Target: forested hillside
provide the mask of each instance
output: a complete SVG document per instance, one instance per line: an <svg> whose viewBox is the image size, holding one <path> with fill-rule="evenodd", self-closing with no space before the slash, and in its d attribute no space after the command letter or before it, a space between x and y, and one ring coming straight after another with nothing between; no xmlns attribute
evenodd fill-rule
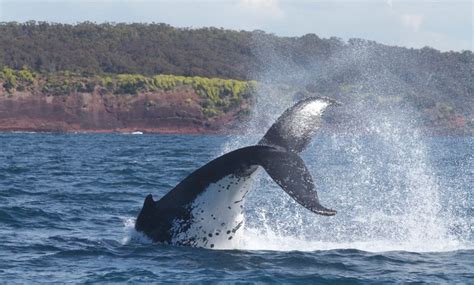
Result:
<svg viewBox="0 0 474 285"><path fill-rule="evenodd" d="M279 37L259 31L234 31L214 28L192 29L175 28L165 24L98 24L86 22L73 25L38 22L16 23L0 23L0 77L5 95L19 89L11 82L12 74L20 79L22 70L28 70L39 75L41 88L32 88L38 93L49 90L48 80L61 79L66 81L52 84L65 86L74 81L58 75L72 74L96 81L89 78L114 78L114 84L127 77L117 78L116 74L124 74L141 82L140 75L150 78L160 74L170 74L178 76L249 80L256 80L268 84L286 84L314 94L333 97L343 102L364 100L372 104L407 104L419 111L424 125L436 128L461 129L473 129L474 123L474 57L472 51L452 52L442 52L428 47L416 49L388 46L360 39L352 39L346 42L336 38L322 39L313 34L297 37ZM77 92L75 86L62 90ZM218 111L225 113L225 108L217 107ZM139 89L143 93L149 89Z"/></svg>
<svg viewBox="0 0 474 285"><path fill-rule="evenodd" d="M151 75L158 74L171 74L189 76L223 77L237 79L247 79L250 71L255 65L255 58L250 49L251 33L229 31L213 28L194 30L174 28L165 24L105 24L83 23L77 25L55 24L28 22L23 24L11 23L0 24L0 64L19 69L24 65L41 72L72 71L91 73L135 73Z"/></svg>

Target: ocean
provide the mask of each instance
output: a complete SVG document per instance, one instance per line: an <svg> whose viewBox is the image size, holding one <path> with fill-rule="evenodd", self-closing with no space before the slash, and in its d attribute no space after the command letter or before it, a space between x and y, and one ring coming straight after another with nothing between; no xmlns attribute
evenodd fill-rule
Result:
<svg viewBox="0 0 474 285"><path fill-rule="evenodd" d="M30 283L187 282L263 282L331 284L419 283L474 284L474 252L473 137L406 135L392 133L382 136L375 134L323 134L316 136L302 156L313 176L322 204L339 212L335 217L318 216L298 205L263 172L246 200L244 237L226 250L181 247L152 243L134 230L134 221L147 194L152 193L156 199L164 195L191 172L205 163L231 149L256 142L259 138L245 138L234 136L131 134L90 134L2 133L0 140L0 283Z"/></svg>

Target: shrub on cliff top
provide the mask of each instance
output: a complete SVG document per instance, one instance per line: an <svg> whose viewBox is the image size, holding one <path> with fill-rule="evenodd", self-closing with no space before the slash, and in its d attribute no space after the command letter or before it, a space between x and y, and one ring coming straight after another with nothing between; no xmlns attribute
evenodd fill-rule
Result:
<svg viewBox="0 0 474 285"><path fill-rule="evenodd" d="M123 94L136 94L140 90L146 90L146 89L149 85L150 78L149 80L149 78L142 75L136 74L121 74L117 76L117 89L116 93Z"/></svg>
<svg viewBox="0 0 474 285"><path fill-rule="evenodd" d="M17 84L17 78L13 69L7 68L9 67L4 67L0 73L0 78L4 81L3 86L8 92L10 92L14 90L16 88Z"/></svg>
<svg viewBox="0 0 474 285"><path fill-rule="evenodd" d="M31 84L34 82L36 75L36 74L28 69L28 67L24 66L21 70L17 72L18 78L21 81L27 84Z"/></svg>

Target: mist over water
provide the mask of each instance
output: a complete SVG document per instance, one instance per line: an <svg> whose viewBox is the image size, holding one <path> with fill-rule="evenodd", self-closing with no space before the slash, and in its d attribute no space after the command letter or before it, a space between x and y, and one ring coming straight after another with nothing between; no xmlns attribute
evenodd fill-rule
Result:
<svg viewBox="0 0 474 285"><path fill-rule="evenodd" d="M415 92L402 80L393 75L388 69L374 64L370 49L366 46L358 46L323 61L311 62L311 70L303 70L275 53L268 43L260 43L255 39L266 65L258 75L260 81L280 86L276 88L260 85L251 120L242 129L249 135L229 140L222 148L221 153L240 147L256 143L281 113L297 101L301 94L308 96L327 96L342 101L343 107L334 107L326 113L342 120L322 127L320 134L302 155L313 175L320 200L323 205L338 210L337 216L331 217L318 216L298 205L265 174L261 175L246 201L245 236L236 247L240 249L291 250L307 251L350 248L376 252L398 250L419 252L444 251L472 248L473 225L472 210L472 194L461 187L472 175L469 165L459 166L457 177L450 177L443 173L437 173L432 164L444 162L432 161L431 154L436 153L437 149L430 149L421 128L421 120L413 107L404 98ZM353 80L350 90L310 93L305 90L305 86L324 82L342 74L351 74L355 69L358 75ZM290 78L287 84L281 84L281 78Z"/></svg>

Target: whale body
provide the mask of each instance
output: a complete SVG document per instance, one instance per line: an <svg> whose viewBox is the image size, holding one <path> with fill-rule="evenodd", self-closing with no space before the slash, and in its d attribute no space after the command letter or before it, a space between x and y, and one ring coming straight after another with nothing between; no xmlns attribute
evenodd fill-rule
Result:
<svg viewBox="0 0 474 285"><path fill-rule="evenodd" d="M146 197L142 208L136 220L135 229L154 241L168 244L209 248L226 248L235 241L240 239L241 230L244 224L244 212L245 198L251 189L255 177L261 168L287 193L297 202L308 210L320 215L331 216L337 212L320 205L311 175L298 154L306 147L321 124L321 116L326 107L339 104L330 98L309 98L299 102L284 112L270 128L258 144L234 150L215 159L193 172L158 201L154 201L151 193Z"/></svg>

